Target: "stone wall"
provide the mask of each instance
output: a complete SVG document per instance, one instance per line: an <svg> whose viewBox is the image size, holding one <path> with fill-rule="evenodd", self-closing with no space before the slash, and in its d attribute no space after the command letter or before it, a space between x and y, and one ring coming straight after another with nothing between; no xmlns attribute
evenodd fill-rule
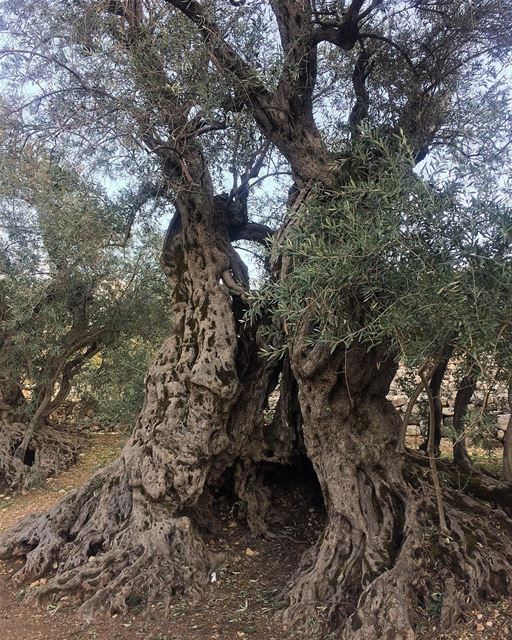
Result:
<svg viewBox="0 0 512 640"><path fill-rule="evenodd" d="M481 409L485 415L486 422L489 426L490 434L497 439L503 439L510 416L508 404L507 388L502 384L485 382L479 381L468 410ZM420 381L419 376L413 376L405 367L400 367L396 376L392 383L388 397L394 405L400 412L405 413L411 391ZM460 378L456 363L450 363L445 376L441 390L441 401L443 409L443 424L447 427L451 427L454 411L454 406L457 389L457 383ZM412 412L407 432L411 436L418 436L426 432L428 411L428 403L426 394L421 394L418 402Z"/></svg>

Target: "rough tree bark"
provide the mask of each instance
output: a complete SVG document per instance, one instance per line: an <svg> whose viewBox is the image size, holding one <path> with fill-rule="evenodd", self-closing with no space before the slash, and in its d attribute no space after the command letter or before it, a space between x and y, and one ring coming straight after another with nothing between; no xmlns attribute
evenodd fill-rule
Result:
<svg viewBox="0 0 512 640"><path fill-rule="evenodd" d="M37 577L58 567L41 594L74 591L86 599L85 609L124 610L133 598L168 598L172 592L193 592L205 584L213 558L200 537L199 526L211 516L209 492L229 465L236 465L236 486L245 497L253 461L266 456L246 440L260 429L237 402L247 390L249 400L241 404L258 409L263 405L255 381L269 375L256 361L241 367L239 356L252 350L243 346L245 336L236 324L231 296L243 296L240 267L232 255L224 224L212 215L215 208L211 194L198 193L193 184L201 184L189 164L190 189L178 199L182 227L174 242L173 260L175 328L147 377L147 399L134 434L118 460L47 515L31 517L0 538L0 555L21 555L27 559L17 579ZM450 536L439 535L434 493L422 466L396 448L400 430L397 413L385 398L396 367L380 350L312 348L298 335L289 359L298 384L305 446L323 491L328 518L324 533L304 557L288 591L289 606L281 616L291 623L317 616L321 606L346 640L412 640L418 608L426 608L436 594L442 593L441 624L452 623L462 609L510 591L512 520L460 492L445 489L446 518ZM290 162L297 188L337 188L340 166L335 154L328 151L315 124L312 105L316 78L316 45L323 40L350 51L363 36L357 23L369 14L354 0L336 25L315 24L311 3L292 0L271 3L278 24L284 56L283 71L274 93L262 85L261 76L223 38L223 30L212 21L210 8L195 0L166 0L197 26L213 61L232 87L233 108L248 107L265 138L272 141ZM417 159L424 155L438 127L437 102L423 117L424 103L414 99L430 86L429 78L405 104L399 125L412 142ZM441 72L445 60L426 47L425 66ZM368 92L354 86L359 115L367 111ZM351 122L355 130L362 115Z"/></svg>
<svg viewBox="0 0 512 640"><path fill-rule="evenodd" d="M452 624L463 610L486 597L499 597L511 589L512 553L509 542L512 531L512 519L461 493L443 489L449 537L440 533L436 503L429 476L409 455L396 452L401 425L398 414L385 397L395 371L394 363L377 349L367 353L365 349L336 350L333 354L320 346L309 347L299 336L290 357L298 381L305 445L321 485L328 517L325 529L318 541L305 555L288 588L288 607L280 616L290 623L318 617L319 608L325 611L328 621L340 631L340 637L347 640L413 640L419 610L429 608L436 594L442 594L440 616L443 627Z"/></svg>
<svg viewBox="0 0 512 640"><path fill-rule="evenodd" d="M191 162L187 170L195 178L177 198L177 220L170 227L163 258L173 289L173 332L162 347L147 376L145 404L134 431L120 458L46 514L30 516L0 537L0 556L5 557L22 556L26 561L14 578L19 582L50 574L48 584L30 591L32 596L45 597L73 592L84 600L83 611L90 614L98 610L123 611L134 601L168 600L175 593L195 593L207 584L209 572L216 560L203 541L200 529L211 525L215 518L211 496L227 468L233 468L237 493L248 505L248 520L254 531L264 532L265 492L260 484L251 482L257 475L256 464L261 460L279 461L285 454L274 455L263 437L263 410L268 395L277 382L276 368L258 358L254 330L242 327L237 320L243 295L243 265L229 244L229 225L223 208L217 203L199 158L195 173Z"/></svg>
<svg viewBox="0 0 512 640"><path fill-rule="evenodd" d="M249 524L254 531L263 532L268 496L260 481L257 465L262 460L278 462L286 453L274 454L263 434L263 410L268 394L278 381L275 368L257 357L256 331L240 324L248 282L247 270L230 243L231 238L261 239L270 230L247 222L246 207L234 212L232 198L215 195L206 163L195 137L197 132L188 97L183 101L167 76L166 66L152 45L149 31L141 23L143 14L119 2L122 21L120 43L135 60L144 57L144 74L136 80L149 101L154 100L156 82L161 119L173 144L160 143L161 130L149 130L145 119L141 126L144 143L158 155L175 198L177 212L166 238L163 261L173 289L173 332L162 347L146 379L145 403L132 436L118 459L47 514L31 516L0 537L0 557L24 556L26 562L14 578L19 581L50 574L49 582L31 594L43 597L71 592L84 599L83 610L91 614L97 610L123 611L137 599L166 601L176 593L192 593L204 587L215 559L202 539L201 529L212 526L215 516L211 498L229 468L238 496L247 502Z"/></svg>

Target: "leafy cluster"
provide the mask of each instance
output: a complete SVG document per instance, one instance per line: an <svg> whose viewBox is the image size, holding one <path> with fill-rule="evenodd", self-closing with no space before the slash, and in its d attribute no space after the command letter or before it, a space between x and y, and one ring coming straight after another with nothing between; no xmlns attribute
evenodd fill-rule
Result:
<svg viewBox="0 0 512 640"><path fill-rule="evenodd" d="M442 188L422 179L414 169L414 160L403 139L397 136L386 140L368 130L351 150L350 159L341 164L339 190L329 194L312 192L304 203L293 213L286 232L273 241L272 252L274 261L281 261L284 273L278 281L268 281L257 296L250 317L260 314L264 308L272 310L275 321L270 330L271 343L276 344L276 334L281 334L280 346L269 350L275 355L281 354L298 333L307 329L310 343L325 343L333 350L339 345L387 345L389 351L414 366L437 354L446 344L455 344L459 353L482 363L486 354L499 352L502 359L510 358L510 319L512 315L512 265L510 247L512 220L510 207L499 198L481 200L481 194L469 195L467 185L462 182L445 182Z"/></svg>
<svg viewBox="0 0 512 640"><path fill-rule="evenodd" d="M122 343L138 338L148 352L153 352L169 325L167 285L158 264L159 234L154 222L152 232L146 219L144 233L135 226L127 233L125 228L128 222L133 223L133 211L85 180L75 171L50 157L33 154L28 150L18 156L5 152L0 163L0 300L2 309L0 321L0 367L3 377L16 381L25 388L32 405L26 408L31 414L45 400L48 410L58 408L52 399L64 400L75 377L92 358L106 349L118 349ZM140 384L146 365L145 361L138 379L131 378L126 384ZM136 364L141 360L138 353L133 359ZM126 350L127 365L132 353Z"/></svg>

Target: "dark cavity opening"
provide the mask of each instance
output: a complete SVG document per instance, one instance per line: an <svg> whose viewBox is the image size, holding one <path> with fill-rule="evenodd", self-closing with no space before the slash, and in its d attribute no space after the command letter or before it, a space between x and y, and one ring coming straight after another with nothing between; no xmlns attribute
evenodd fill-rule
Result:
<svg viewBox="0 0 512 640"><path fill-rule="evenodd" d="M279 492L299 492L302 498L316 508L324 509L324 502L320 484L312 463L306 455L301 455L292 459L290 465L270 464L264 473L264 480L266 486Z"/></svg>
<svg viewBox="0 0 512 640"><path fill-rule="evenodd" d="M33 447L29 446L26 451L23 459L23 463L28 467L34 466L36 457L36 451ZM12 456L13 456L24 440L18 439L12 442L10 448Z"/></svg>
<svg viewBox="0 0 512 640"><path fill-rule="evenodd" d="M270 530L279 536L312 545L318 538L324 528L326 520L326 511L322 491L315 471L311 462L305 455L294 457L289 465L280 465L276 464L268 465L264 473L264 484L270 492L272 497L272 506L269 513L268 522Z"/></svg>
<svg viewBox="0 0 512 640"><path fill-rule="evenodd" d="M25 465L30 467L34 465L35 464L35 460L36 454L35 449L31 447L28 447L25 453L23 461Z"/></svg>
<svg viewBox="0 0 512 640"><path fill-rule="evenodd" d="M289 464L281 464L270 462L262 462L258 464L256 473L249 482L249 491L251 482L255 483L255 491L263 489L267 491L271 504L265 518L270 531L283 532L297 538L312 540L325 524L326 514L322 492L316 473L310 460L304 454L291 459ZM229 518L244 522L247 514L247 504L236 495L234 472L233 468L227 468L214 492L218 514L224 513Z"/></svg>
<svg viewBox="0 0 512 640"><path fill-rule="evenodd" d="M88 551L88 555L89 557L98 555L98 554L104 550L103 543L102 539L98 541L90 543Z"/></svg>

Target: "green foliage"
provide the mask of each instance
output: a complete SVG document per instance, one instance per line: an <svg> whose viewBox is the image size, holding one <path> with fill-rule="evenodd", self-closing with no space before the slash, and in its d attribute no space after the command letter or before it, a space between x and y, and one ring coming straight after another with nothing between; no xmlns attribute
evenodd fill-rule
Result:
<svg viewBox="0 0 512 640"><path fill-rule="evenodd" d="M102 351L101 357L90 360L75 381L75 390L83 403L89 401L95 406L94 420L104 426L133 426L135 420L142 407L144 399L144 379L157 347L155 336L119 340ZM155 325L155 334L158 335L166 326Z"/></svg>
<svg viewBox="0 0 512 640"><path fill-rule="evenodd" d="M138 337L150 352L169 328L168 288L158 263L160 236L155 222L145 221L142 235L134 220L134 211L109 197L93 184L87 182L74 170L47 156L42 157L27 151L18 155L5 152L0 162L0 255L2 316L0 326L0 370L12 379L21 382L32 391L32 404L37 407L47 388L53 397L73 379L95 354L107 350L116 350ZM138 381L146 369L148 358L126 352L127 362L142 366ZM107 357L106 372L113 365Z"/></svg>
<svg viewBox="0 0 512 640"><path fill-rule="evenodd" d="M458 352L482 363L489 353L500 351L507 359L510 346L510 319L512 315L512 272L509 248L512 226L511 209L498 199L483 201L478 194L469 197L464 183L451 183L439 188L421 179L413 169L414 161L404 140L398 137L387 142L368 130L351 150L350 159L341 164L339 189L334 193L312 193L292 216L287 232L275 240L272 249L273 259L282 261L284 273L280 280L267 282L255 299L249 318L254 318L264 309L271 309L275 320L268 333L269 342L275 345L269 352L278 357L299 333L306 333L310 343L324 343L333 350L339 345L384 345L408 364L418 365L441 350L444 345L455 341Z"/></svg>

